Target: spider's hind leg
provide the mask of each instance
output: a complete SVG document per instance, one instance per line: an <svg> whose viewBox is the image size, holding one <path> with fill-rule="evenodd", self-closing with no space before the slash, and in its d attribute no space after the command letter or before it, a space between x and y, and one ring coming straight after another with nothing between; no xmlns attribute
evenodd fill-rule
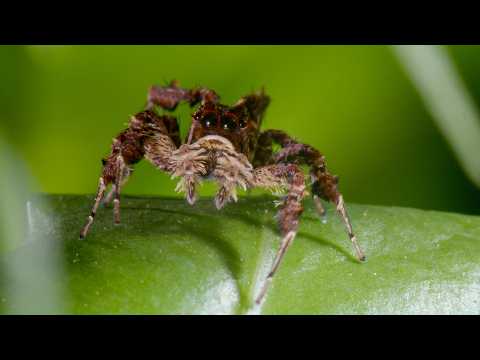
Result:
<svg viewBox="0 0 480 360"><path fill-rule="evenodd" d="M364 253L357 241L352 226L351 221L345 206L343 196L337 189L338 181L338 177L332 175L324 168L312 169L311 174L314 181L312 185L312 193L317 197L317 201L320 201L320 198L330 201L336 205L336 210L343 222L346 228L349 237L355 250L357 258L361 261L365 261L366 258Z"/></svg>
<svg viewBox="0 0 480 360"><path fill-rule="evenodd" d="M115 181L112 188L113 194L114 200L113 198L114 210L114 224L120 224L120 191L122 186L127 180L130 173L130 170L126 164L122 156L117 156L117 173L115 177Z"/></svg>
<svg viewBox="0 0 480 360"><path fill-rule="evenodd" d="M93 223L98 207L105 193L106 187L105 181L103 176L101 176L99 180L99 183L98 188L93 207L92 208L91 212L87 219L87 222L80 232L80 239L84 239L88 233L89 229Z"/></svg>
<svg viewBox="0 0 480 360"><path fill-rule="evenodd" d="M271 269L265 281L259 294L256 299L256 303L259 304L265 295L272 280L288 248L293 241L297 233L300 217L303 212L302 201L305 195L305 182L304 175L300 167L294 164L278 164L257 168L254 172L254 180L255 186L263 187L272 190L288 187L288 193L281 204L282 206L278 213L277 217L283 238Z"/></svg>
<svg viewBox="0 0 480 360"><path fill-rule="evenodd" d="M320 216L324 217L326 213L321 201L322 199L334 203L338 214L344 223L349 237L355 250L357 258L361 261L365 261L365 256L356 239L344 202L342 194L338 190L338 177L330 174L326 167L324 156L317 150L309 145L300 143L296 141L283 131L275 130L267 130L260 135L258 142L258 147L254 161L255 167L262 163L275 164L293 162L307 164L310 168L310 174L312 181L312 194L316 209ZM277 143L283 148L274 155L272 145L273 141Z"/></svg>
<svg viewBox="0 0 480 360"><path fill-rule="evenodd" d="M99 180L99 184L92 209L85 225L80 232L80 239L84 239L93 223L99 206L104 198L108 185L112 184L112 188L107 198L111 193L114 198L114 219L115 223L119 223L120 192L119 190L123 181L125 182L130 170L125 164L125 161L121 155L115 154L117 155L112 155L105 161L102 173L102 175Z"/></svg>
<svg viewBox="0 0 480 360"><path fill-rule="evenodd" d="M104 198L102 202L103 206L108 206L112 201L114 195L115 189L115 185L113 184L111 189L110 190Z"/></svg>
<svg viewBox="0 0 480 360"><path fill-rule="evenodd" d="M115 182L112 186L110 190L104 198L102 202L103 205L106 206L110 204L114 198L114 197L116 193L116 186ZM126 166L125 167L120 181L119 188L121 190L128 180L130 176L133 171L133 168L130 168Z"/></svg>

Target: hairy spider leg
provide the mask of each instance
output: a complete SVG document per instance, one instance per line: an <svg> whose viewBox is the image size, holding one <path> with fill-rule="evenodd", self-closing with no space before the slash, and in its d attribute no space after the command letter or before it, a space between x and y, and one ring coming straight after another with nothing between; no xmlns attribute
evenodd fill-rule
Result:
<svg viewBox="0 0 480 360"><path fill-rule="evenodd" d="M261 133L258 142L258 149L254 161L254 165L263 164L290 163L307 164L310 168L310 174L312 181L312 193L317 212L323 217L326 212L321 202L321 199L335 203L338 216L342 219L357 256L360 261L364 261L365 257L364 253L357 241L344 202L343 196L338 190L338 177L329 173L326 167L325 158L318 150L309 145L297 142L284 132L279 130L268 130ZM272 147L273 142L277 143L283 148L274 155Z"/></svg>
<svg viewBox="0 0 480 360"><path fill-rule="evenodd" d="M259 305L265 295L282 260L288 248L293 241L297 233L300 217L303 212L302 201L305 195L305 180L303 172L300 167L295 164L276 164L258 168L254 170L254 182L255 186L275 190L281 188L288 188L288 193L281 204L281 207L278 213L277 218L283 238L270 271L267 276L264 282L260 292L255 301Z"/></svg>
<svg viewBox="0 0 480 360"><path fill-rule="evenodd" d="M121 179L119 183L119 187L120 191L121 189L127 182L130 176L134 169L127 166L125 166L123 171L121 175ZM116 183L113 183L110 190L104 198L102 202L104 206L107 206L113 199L116 192L117 187Z"/></svg>
<svg viewBox="0 0 480 360"><path fill-rule="evenodd" d="M203 87L199 87L192 89L186 89L179 87L178 81L174 80L167 86L159 86L155 85L151 86L148 92L147 99L146 110L151 110L156 105L166 110L174 110L182 100L188 102L192 107L198 103L212 102L215 103L219 101L219 96L212 90Z"/></svg>
<svg viewBox="0 0 480 360"><path fill-rule="evenodd" d="M110 204L113 198L115 190L115 184L113 184L110 190L104 198L104 200L102 202L103 205L106 206Z"/></svg>
<svg viewBox="0 0 480 360"><path fill-rule="evenodd" d="M125 171L125 162L122 156L118 156L117 159L117 173L115 177L114 188L113 187L114 193L114 198L113 202L114 206L114 223L116 224L120 224L120 196L121 180Z"/></svg>
<svg viewBox="0 0 480 360"><path fill-rule="evenodd" d="M215 154L215 165L213 175L219 186L217 193L214 200L216 208L219 209L223 208L226 203L232 201L237 202L237 186L245 190L254 186L253 177L253 167L244 154L236 152L230 142Z"/></svg>
<svg viewBox="0 0 480 360"><path fill-rule="evenodd" d="M95 199L95 201L90 214L87 219L87 222L80 232L80 239L84 239L85 238L87 233L93 222L99 205L104 195L106 188L106 187L103 176L101 176L99 180L99 183L97 193Z"/></svg>
<svg viewBox="0 0 480 360"><path fill-rule="evenodd" d="M151 110L156 105L166 110L172 111L176 109L180 102L184 101L189 103L190 107L192 107L199 103L203 105L206 103L211 103L215 104L218 103L220 98L216 92L210 89L203 87L196 87L192 89L187 89L179 87L179 83L177 80L173 80L168 86L158 86L154 85L150 87L147 97L147 103L145 107L146 110ZM198 121L192 118L192 122L187 139L189 145L192 141L192 136L194 131L199 125Z"/></svg>
<svg viewBox="0 0 480 360"><path fill-rule="evenodd" d="M80 239L84 239L93 223L96 213L101 202L104 197L108 185L112 184L112 188L114 199L114 222L119 225L120 221L120 192L116 189L120 189L120 182L122 178L126 173L126 167L124 157L120 154L115 154L110 156L106 161L99 181L99 185L91 213L87 219L87 223L81 231L80 234ZM115 138L114 142L114 146L119 142Z"/></svg>
<svg viewBox="0 0 480 360"><path fill-rule="evenodd" d="M270 97L265 93L264 88L260 90L244 96L241 98L233 105L232 109L244 108L247 110L250 117L260 127L263 118L265 114L267 108L270 103Z"/></svg>
<svg viewBox="0 0 480 360"><path fill-rule="evenodd" d="M146 110L138 113L132 117L128 128L123 131L113 140L111 153L103 162L102 175L93 207L85 225L80 234L81 239L85 238L93 222L98 207L104 196L107 186L112 184L112 188L106 200L113 196L114 208L114 224L120 223L120 194L122 185L126 182L132 171L131 166L145 157L158 168L165 171L169 170L168 162L173 151L180 142L178 131L178 124L176 118L168 116L158 116L154 112Z"/></svg>

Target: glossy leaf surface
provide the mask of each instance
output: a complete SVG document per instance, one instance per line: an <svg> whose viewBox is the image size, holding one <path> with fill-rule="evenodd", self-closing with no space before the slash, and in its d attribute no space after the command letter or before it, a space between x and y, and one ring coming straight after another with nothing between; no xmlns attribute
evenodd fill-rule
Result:
<svg viewBox="0 0 480 360"><path fill-rule="evenodd" d="M358 238L367 255L367 263L357 263L342 224L329 205L326 224L322 223L308 200L298 236L287 253L264 303L259 307L253 306L253 301L271 264L280 239L274 218L275 212L271 197L244 197L236 204L231 204L218 212L210 199L201 200L192 207L181 200L165 198L124 197L122 203L122 224L114 226L111 208L101 209L87 239L83 241L78 240L78 234L90 209L92 196L51 196L44 196L52 207L34 215L47 221L32 221L38 227L31 230L59 239L64 249L64 284L67 307L66 312L96 314L112 313L209 314L409 314L480 313L480 217L403 208L371 206L350 204L348 206ZM34 254L43 245L41 240L10 252L1 259L2 263Z"/></svg>

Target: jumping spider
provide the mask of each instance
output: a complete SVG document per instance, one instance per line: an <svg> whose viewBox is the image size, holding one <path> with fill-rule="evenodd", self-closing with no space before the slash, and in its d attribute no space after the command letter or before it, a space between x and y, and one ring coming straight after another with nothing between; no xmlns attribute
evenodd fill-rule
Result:
<svg viewBox="0 0 480 360"><path fill-rule="evenodd" d="M196 187L204 178L218 182L219 188L214 201L218 210L228 202L237 200L236 187L246 189L259 187L274 191L283 189L288 193L281 201L278 213L278 221L283 238L272 267L256 300L257 304L261 302L286 251L296 236L300 216L303 212L302 199L307 195L305 176L300 165L308 165L312 184L311 191L318 213L323 216L325 212L321 199L334 202L337 211L344 223L358 259L363 261L365 257L354 235L341 193L337 189L338 177L331 175L327 169L324 156L313 147L298 142L281 130L260 130L261 122L270 99L263 90L244 96L232 106L221 104L215 91L201 87L189 90L180 87L175 80L169 86L151 86L145 110L132 116L128 128L114 138L110 155L103 160L103 169L94 204L87 222L80 234L81 239L85 238L108 186L113 186L103 202L108 203L113 199L115 224L120 222L120 190L132 172L132 165L145 158L156 167L180 179L176 190L185 192L188 203L193 205L196 199ZM191 106L200 105L193 115L191 124L185 143L181 142L177 118L167 115L158 115L154 111L154 105L172 112L182 100ZM277 152L273 151L273 142L282 148Z"/></svg>

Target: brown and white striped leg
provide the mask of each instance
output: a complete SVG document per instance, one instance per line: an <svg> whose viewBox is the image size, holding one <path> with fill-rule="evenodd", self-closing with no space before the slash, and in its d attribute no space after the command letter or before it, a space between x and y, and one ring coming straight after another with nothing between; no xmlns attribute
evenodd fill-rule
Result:
<svg viewBox="0 0 480 360"><path fill-rule="evenodd" d="M115 186L114 198L113 203L114 207L113 211L114 217L114 224L120 224L120 197L119 186Z"/></svg>
<svg viewBox="0 0 480 360"><path fill-rule="evenodd" d="M314 180L312 187L312 192L318 196L329 201L330 201L336 205L336 210L343 222L356 253L356 257L361 261L365 261L366 258L364 253L357 241L351 223L348 213L345 206L343 196L337 189L338 183L338 177L331 175L324 167L316 171L312 170L312 177Z"/></svg>
<svg viewBox="0 0 480 360"><path fill-rule="evenodd" d="M263 187L274 190L278 188L288 188L288 193L285 198L280 209L277 217L283 238L271 269L255 301L260 304L265 295L282 260L288 248L293 241L297 233L300 217L303 211L302 201L305 195L305 181L303 172L296 164L277 164L255 169L254 176L255 186Z"/></svg>
<svg viewBox="0 0 480 360"><path fill-rule="evenodd" d="M155 104L166 110L174 110L182 100L187 102L192 106L200 102L218 102L219 96L212 90L206 88L200 87L192 89L186 89L179 87L178 81L174 80L167 86L151 86L148 92L147 99L146 110L152 110Z"/></svg>
<svg viewBox="0 0 480 360"><path fill-rule="evenodd" d="M279 163L302 163L310 166L310 173L312 181L312 194L316 209L321 217L325 217L326 212L321 202L322 199L334 203L338 213L345 225L349 237L355 250L357 258L361 261L365 261L365 256L357 241L341 194L338 190L338 177L330 174L326 167L325 158L318 150L309 145L300 143L295 140L283 131L277 130L267 130L261 134L258 143L258 149L254 161L255 167L262 163L274 164ZM272 145L274 141L283 147L281 150L274 154Z"/></svg>
<svg viewBox="0 0 480 360"><path fill-rule="evenodd" d="M122 156L118 156L117 161L117 171L115 179L113 189L112 187L114 199L113 202L114 207L113 211L114 215L114 224L120 224L120 192L123 180L128 177L128 170L126 167L124 160Z"/></svg>
<svg viewBox="0 0 480 360"><path fill-rule="evenodd" d="M321 199L318 195L314 194L313 197L313 199L315 206L317 212L322 218L326 216L326 210L323 204L322 203Z"/></svg>
<svg viewBox="0 0 480 360"><path fill-rule="evenodd" d="M352 227L350 219L345 207L343 197L340 193L335 201L336 205L336 209L338 213L343 221L347 230L347 233L349 237L356 252L357 258L361 261L365 261L366 257L363 251L357 241L354 233Z"/></svg>
<svg viewBox="0 0 480 360"><path fill-rule="evenodd" d="M95 215L99 205L105 193L106 187L105 182L103 177L100 177L99 182L99 184L94 204L90 214L87 219L87 222L83 228L80 233L80 239L84 239L87 235L88 231L94 220Z"/></svg>
<svg viewBox="0 0 480 360"><path fill-rule="evenodd" d="M225 204L231 201L237 202L237 186L245 190L249 187L255 186L253 180L253 167L250 163L245 155L234 151L233 145L231 149L225 148L215 154L216 162L213 174L219 185L219 189L215 197L215 204L217 209L221 209Z"/></svg>
<svg viewBox="0 0 480 360"><path fill-rule="evenodd" d="M130 176L133 171L133 168L129 168L128 166L125 166L124 169L120 183L119 187L120 191L124 186L128 180ZM116 190L116 184L114 183L102 202L104 206L106 206L111 203L114 197Z"/></svg>
<svg viewBox="0 0 480 360"><path fill-rule="evenodd" d="M200 182L202 177L206 174L207 151L206 150L195 145L188 145L184 144L178 150L173 152L171 157L169 160L169 166L171 170L172 178L177 177L181 177L175 189L178 192L184 192L188 203L193 206L197 198L196 191L197 186Z"/></svg>
<svg viewBox="0 0 480 360"><path fill-rule="evenodd" d="M103 206L105 206L109 205L112 201L114 196L115 188L115 184L113 184L110 190L107 194L102 202Z"/></svg>

